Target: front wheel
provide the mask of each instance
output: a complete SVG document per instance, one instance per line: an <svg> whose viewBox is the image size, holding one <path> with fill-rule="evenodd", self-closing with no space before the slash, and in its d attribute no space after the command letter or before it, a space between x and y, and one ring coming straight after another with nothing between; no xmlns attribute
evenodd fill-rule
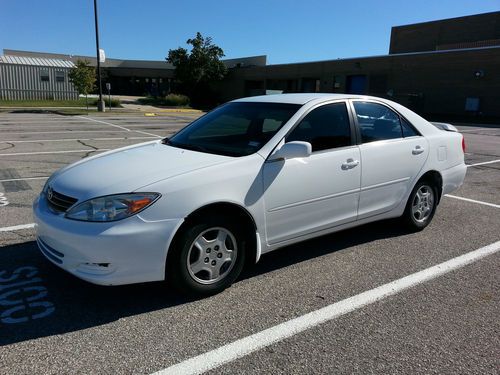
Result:
<svg viewBox="0 0 500 375"><path fill-rule="evenodd" d="M411 193L403 216L407 228L414 231L419 231L423 229L432 221L437 205L437 190L429 181L420 181L414 188Z"/></svg>
<svg viewBox="0 0 500 375"><path fill-rule="evenodd" d="M181 233L175 242L167 261L167 277L176 289L183 293L199 295L208 295L215 294L229 287L236 279L242 271L245 260L245 245L244 236L237 224L224 218L214 218L203 222L193 223Z"/></svg>

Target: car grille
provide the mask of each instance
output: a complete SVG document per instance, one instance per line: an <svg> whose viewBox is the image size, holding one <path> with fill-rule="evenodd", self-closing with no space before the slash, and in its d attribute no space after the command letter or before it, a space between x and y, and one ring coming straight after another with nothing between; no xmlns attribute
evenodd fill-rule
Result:
<svg viewBox="0 0 500 375"><path fill-rule="evenodd" d="M54 210L58 212L66 212L68 208L70 208L73 204L77 202L77 199L62 194L55 191L49 187L46 195L49 206Z"/></svg>

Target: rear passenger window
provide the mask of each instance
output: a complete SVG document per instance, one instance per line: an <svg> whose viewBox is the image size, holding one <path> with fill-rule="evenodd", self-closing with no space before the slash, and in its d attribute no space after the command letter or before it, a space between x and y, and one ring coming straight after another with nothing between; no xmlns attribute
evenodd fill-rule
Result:
<svg viewBox="0 0 500 375"><path fill-rule="evenodd" d="M351 146L350 124L347 109L345 103L335 103L322 106L310 112L293 130L286 139L287 142L296 141L303 141L311 143L313 152L329 149L347 146Z"/></svg>
<svg viewBox="0 0 500 375"><path fill-rule="evenodd" d="M404 137L399 115L384 105L368 102L361 102L355 101L353 104L355 109L363 143L365 143L382 140L401 138Z"/></svg>

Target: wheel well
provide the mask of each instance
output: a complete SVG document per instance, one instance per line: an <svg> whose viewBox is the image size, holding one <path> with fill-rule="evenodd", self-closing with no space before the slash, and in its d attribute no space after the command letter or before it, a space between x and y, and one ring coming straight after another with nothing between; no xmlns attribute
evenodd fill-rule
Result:
<svg viewBox="0 0 500 375"><path fill-rule="evenodd" d="M251 264L255 263L257 252L256 234L257 228L254 219L248 211L239 205L231 203L220 202L207 205L196 210L187 216L181 226L176 233L170 246L172 246L182 231L189 227L194 222L199 221L206 217L214 216L214 212L218 215L230 217L239 223L244 230L245 236L248 244L247 249L249 252L247 255L247 264Z"/></svg>
<svg viewBox="0 0 500 375"><path fill-rule="evenodd" d="M437 202L439 203L440 199L441 199L443 183L442 177L440 173L434 170L431 170L422 175L419 181L428 181L434 184L434 185L437 189L438 194L438 198Z"/></svg>

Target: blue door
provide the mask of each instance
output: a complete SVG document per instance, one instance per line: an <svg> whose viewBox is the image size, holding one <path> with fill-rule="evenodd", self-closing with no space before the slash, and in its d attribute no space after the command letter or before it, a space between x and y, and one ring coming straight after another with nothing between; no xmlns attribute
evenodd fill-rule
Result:
<svg viewBox="0 0 500 375"><path fill-rule="evenodd" d="M349 75L351 76L347 76L346 89L346 93L351 94L366 94L366 85L367 79L366 75Z"/></svg>

